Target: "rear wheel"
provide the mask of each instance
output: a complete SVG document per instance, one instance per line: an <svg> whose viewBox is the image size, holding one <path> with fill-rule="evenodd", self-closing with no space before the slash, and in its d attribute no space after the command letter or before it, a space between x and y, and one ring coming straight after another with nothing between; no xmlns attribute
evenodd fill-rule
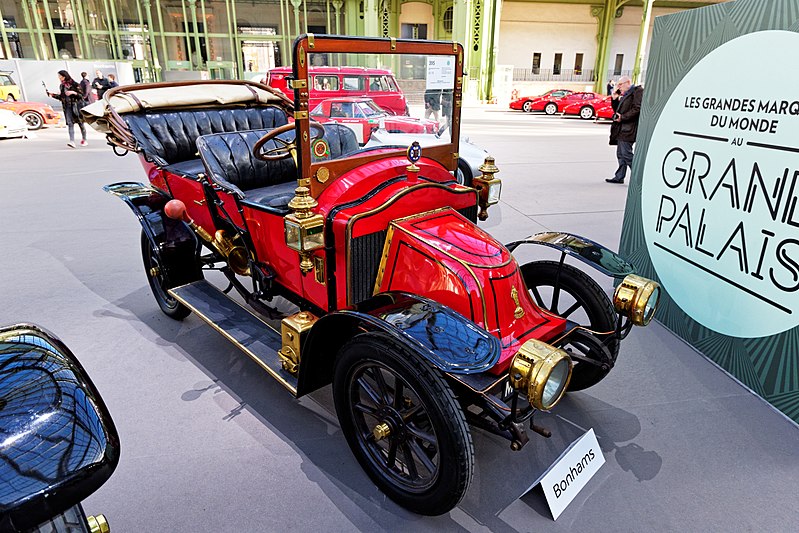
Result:
<svg viewBox="0 0 799 533"><path fill-rule="evenodd" d="M460 502L467 490L473 473L474 452L470 434L463 412L445 380L425 361L413 352L381 335L365 333L355 337L340 350L334 373L333 390L336 408L343 432L355 457L372 480L385 494L400 505L416 513L427 515L438 515L448 512Z"/></svg>
<svg viewBox="0 0 799 533"><path fill-rule="evenodd" d="M197 275L198 269L193 269L184 262L179 264L173 259L168 265L161 253L150 240L142 230L141 241L142 256L146 275L153 294L161 310L168 316L176 320L182 320L192 312L168 293L169 289L203 278L201 274Z"/></svg>
<svg viewBox="0 0 799 533"><path fill-rule="evenodd" d="M26 111L21 114L21 117L25 119L29 130L36 130L40 129L43 125L43 117L34 111Z"/></svg>
<svg viewBox="0 0 799 533"><path fill-rule="evenodd" d="M522 107L523 111L526 112L531 112L532 110L532 102L528 100L529 101L525 101Z"/></svg>
<svg viewBox="0 0 799 533"><path fill-rule="evenodd" d="M602 288L589 276L582 271L570 265L552 261L538 261L525 264L520 269L526 285L537 305L586 328L598 333L614 332L616 325L616 314L612 303ZM580 390L593 386L604 378L610 369L576 360L568 390L573 391ZM589 345L588 341L579 336L569 342L575 346L563 346L568 351L572 349L587 358L598 361L602 360L600 351ZM615 363L619 349L619 339L613 334L599 335L611 358Z"/></svg>
<svg viewBox="0 0 799 533"><path fill-rule="evenodd" d="M589 120L593 118L594 118L594 109L590 106L585 106L580 109L580 110L579 114L582 119Z"/></svg>
<svg viewBox="0 0 799 533"><path fill-rule="evenodd" d="M554 103L550 102L545 106L544 110L547 115L553 115L557 113L558 109L557 105Z"/></svg>
<svg viewBox="0 0 799 533"><path fill-rule="evenodd" d="M473 177L472 172L467 163L459 158L457 169L455 175L458 184L466 186L471 187L473 182Z"/></svg>

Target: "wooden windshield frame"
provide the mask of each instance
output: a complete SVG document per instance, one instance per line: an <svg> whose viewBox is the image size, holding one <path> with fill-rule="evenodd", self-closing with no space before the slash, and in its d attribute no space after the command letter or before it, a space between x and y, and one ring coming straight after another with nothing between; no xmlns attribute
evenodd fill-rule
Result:
<svg viewBox="0 0 799 533"><path fill-rule="evenodd" d="M371 152L343 159L312 163L310 142L311 134L309 116L309 66L308 55L312 53L334 53L396 55L423 55L450 56L455 58L455 75L452 106L451 142L424 148L423 155L438 162L450 171L456 171L457 167L463 82L463 47L457 42L434 41L305 34L295 39L293 53L293 82L295 110L294 114L297 144L297 158L300 173L299 184L309 187L313 197L317 198L335 179L348 171L373 161L405 154L405 150L382 150L378 153Z"/></svg>

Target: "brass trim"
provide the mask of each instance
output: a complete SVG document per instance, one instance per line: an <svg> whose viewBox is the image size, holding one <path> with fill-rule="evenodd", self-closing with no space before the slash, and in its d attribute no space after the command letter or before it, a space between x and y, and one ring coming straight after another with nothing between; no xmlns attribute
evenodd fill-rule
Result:
<svg viewBox="0 0 799 533"><path fill-rule="evenodd" d="M307 39L309 47L309 49L314 49L315 47L315 37L313 33L307 33Z"/></svg>
<svg viewBox="0 0 799 533"><path fill-rule="evenodd" d="M323 257L316 254L313 258L315 281L323 285L326 285L326 281L325 262Z"/></svg>
<svg viewBox="0 0 799 533"><path fill-rule="evenodd" d="M514 285L511 290L511 297L515 304L516 304L516 308L514 310L514 317L517 319L521 319L525 314L519 300L518 291Z"/></svg>
<svg viewBox="0 0 799 533"><path fill-rule="evenodd" d="M372 433L376 441L379 441L388 437L391 435L391 427L386 423L378 423L373 429Z"/></svg>
<svg viewBox="0 0 799 533"><path fill-rule="evenodd" d="M511 386L515 389L526 394L529 402L536 408L543 411L551 410L562 398L568 386L572 374L573 364L566 352L540 340L532 339L524 342L512 359L508 372ZM544 403L544 398L546 386L553 371L565 361L568 367L567 373L557 397L553 398L549 403Z"/></svg>
<svg viewBox="0 0 799 533"><path fill-rule="evenodd" d="M294 89L306 89L307 87L307 80L305 79L296 79L291 81L291 88Z"/></svg>
<svg viewBox="0 0 799 533"><path fill-rule="evenodd" d="M352 305L352 261L351 242L352 228L355 222L361 218L383 211L392 205L403 196L411 193L419 189L427 187L445 189L450 192L457 194L475 194L475 190L470 188L466 188L459 190L452 189L450 186L438 183L422 183L402 189L379 206L369 211L358 213L352 216L348 222L345 231L346 255L346 266L347 280L346 297L348 305ZM411 215L397 220L403 220L417 215Z"/></svg>
<svg viewBox="0 0 799 533"><path fill-rule="evenodd" d="M295 110L294 115L295 120L307 120L309 116L307 111L296 111Z"/></svg>
<svg viewBox="0 0 799 533"><path fill-rule="evenodd" d="M103 514L96 515L91 515L86 517L86 524L89 528L89 533L110 533L110 527L107 520Z"/></svg>
<svg viewBox="0 0 799 533"><path fill-rule="evenodd" d="M318 319L315 315L307 311L303 311L284 318L281 322L281 340L282 346L278 353L282 368L291 374L296 376L299 370L302 345L306 338L308 333Z"/></svg>
<svg viewBox="0 0 799 533"><path fill-rule="evenodd" d="M384 246L373 291L373 295L377 294L382 283L386 267L386 264L394 233L394 220L388 225L386 240Z"/></svg>
<svg viewBox="0 0 799 533"><path fill-rule="evenodd" d="M396 38L392 37L390 39L390 48L392 51L396 50L397 45L397 41Z"/></svg>
<svg viewBox="0 0 799 533"><path fill-rule="evenodd" d="M214 329L247 355L295 396L297 395L297 389L289 383L281 376L257 357L253 352L239 342L215 323L208 317L199 310L177 295L170 288L169 294L183 304ZM253 315L257 319L266 327L273 331L275 334L280 335L278 331L270 325L262 320L258 316ZM236 301L233 302L241 307Z"/></svg>
<svg viewBox="0 0 799 533"><path fill-rule="evenodd" d="M298 51L298 56L301 69L305 67L305 50L303 46L299 46Z"/></svg>
<svg viewBox="0 0 799 533"><path fill-rule="evenodd" d="M203 200L193 200L193 202L199 206L203 206L205 203L205 199L201 199Z"/></svg>
<svg viewBox="0 0 799 533"><path fill-rule="evenodd" d="M322 166L317 169L315 175L316 180L321 183L325 183L330 177L330 170L326 167Z"/></svg>
<svg viewBox="0 0 799 533"><path fill-rule="evenodd" d="M459 157L459 153L454 151L452 155L454 160L457 160Z"/></svg>

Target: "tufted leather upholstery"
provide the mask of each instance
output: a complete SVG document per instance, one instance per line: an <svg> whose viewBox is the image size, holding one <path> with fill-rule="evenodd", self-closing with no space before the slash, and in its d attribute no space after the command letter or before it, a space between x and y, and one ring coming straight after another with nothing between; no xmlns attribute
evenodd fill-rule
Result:
<svg viewBox="0 0 799 533"><path fill-rule="evenodd" d="M200 136L209 134L278 127L287 123L287 116L284 110L275 106L262 106L225 109L205 109L131 114L124 117L144 154L162 167L197 159L196 141ZM175 168L176 172L186 174L179 168Z"/></svg>
<svg viewBox="0 0 799 533"><path fill-rule="evenodd" d="M262 130L242 131L201 136L197 141L197 146L208 176L211 180L247 202L276 209L281 211L287 209L287 205L293 196L296 185L297 171L294 161L291 157L275 161L263 161L254 157L253 148L256 142L271 130ZM355 135L349 128L336 124L325 124L325 137L330 147L330 156L321 159L335 159L353 152L359 148ZM293 141L296 132L291 130L278 136L288 142ZM273 140L265 145L263 149L268 150L281 146Z"/></svg>

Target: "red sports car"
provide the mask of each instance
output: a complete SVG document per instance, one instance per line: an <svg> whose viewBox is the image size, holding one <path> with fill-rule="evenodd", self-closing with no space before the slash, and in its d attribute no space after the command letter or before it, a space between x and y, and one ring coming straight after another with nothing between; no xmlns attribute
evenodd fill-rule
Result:
<svg viewBox="0 0 799 533"><path fill-rule="evenodd" d="M310 114L316 120L323 123L335 122L344 125L353 130L360 146L369 141L372 132L382 126L389 132L404 133L435 133L438 128L438 123L431 120L392 115L381 108L370 98L356 97L342 97L325 99L313 109Z"/></svg>
<svg viewBox="0 0 799 533"><path fill-rule="evenodd" d="M521 110L526 112L530 112L536 110L540 111L543 110L544 105L553 99L563 97L572 94L573 91L565 89L553 89L541 95L535 96L524 96L510 102L509 109L517 110Z"/></svg>
<svg viewBox="0 0 799 533"><path fill-rule="evenodd" d="M575 92L559 98L552 98L547 101L543 101L533 105L533 111L543 111L548 115L553 115L559 112L562 112L565 107L576 103L580 103L595 100L602 97L600 94L592 92Z"/></svg>
<svg viewBox="0 0 799 533"><path fill-rule="evenodd" d="M19 101L17 102L0 102L0 109L7 109L16 113L25 119L29 130L37 130L41 128L45 125L57 125L61 118L61 114L57 112L49 105L36 102L27 102Z"/></svg>
<svg viewBox="0 0 799 533"><path fill-rule="evenodd" d="M608 96L602 97L601 94L599 98L591 100L581 100L570 104L562 108L563 115L577 115L581 118L587 120L595 118L610 118L613 114L612 109L610 106L611 97ZM607 107L610 111L610 115L601 117L598 116L598 111Z"/></svg>

